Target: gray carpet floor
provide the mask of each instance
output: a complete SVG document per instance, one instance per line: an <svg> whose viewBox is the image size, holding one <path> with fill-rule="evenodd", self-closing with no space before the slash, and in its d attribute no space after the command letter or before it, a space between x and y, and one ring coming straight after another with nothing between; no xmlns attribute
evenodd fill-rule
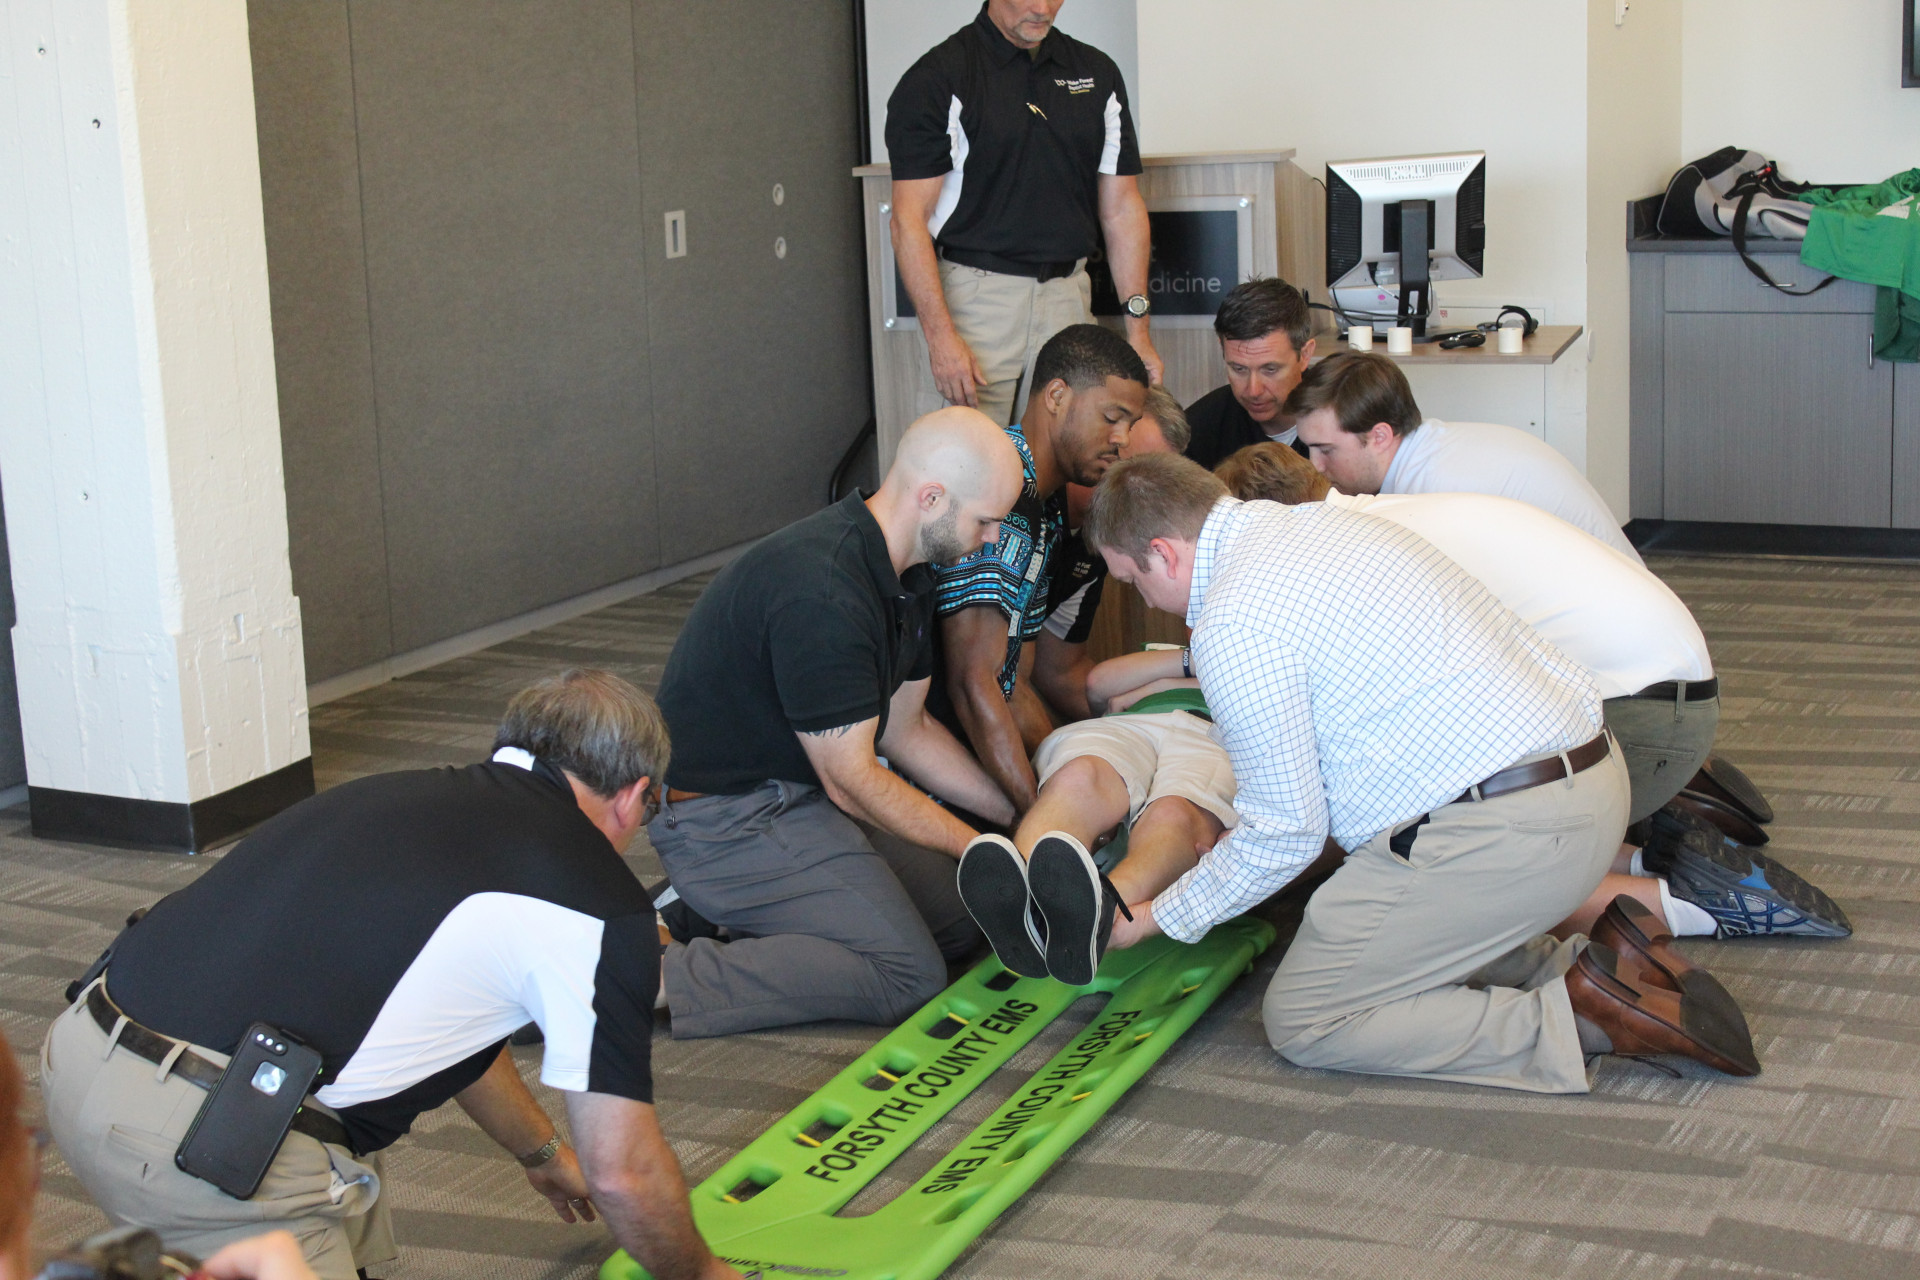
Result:
<svg viewBox="0 0 1920 1280"><path fill-rule="evenodd" d="M1688 944L1745 1005L1766 1071L1751 1082L1602 1058L1588 1097L1552 1097L1299 1070L1279 1061L1263 1041L1257 1006L1278 949L1224 998L1115 1109L949 1271L954 1277L1302 1277L1454 1280L1550 1275L1595 1280L1744 1276L1911 1280L1920 1262L1920 564L1702 557L1653 562L1698 615L1725 686L1721 751L1748 769L1778 808L1772 851L1827 890L1851 912L1857 934L1839 942L1745 940ZM314 710L312 743L322 786L376 771L479 759L505 698L530 676L570 662L606 665L651 688L701 580L693 580ZM611 1248L602 1229L559 1224L510 1163L452 1106L428 1115L387 1157L402 1258L384 1271L389 1280L585 1280ZM28 1071L61 989L103 947L127 911L190 881L208 861L34 841L17 809L0 814L0 1023ZM712 1041L654 1042L661 1118L692 1180L701 1178L876 1040L878 1029L832 1024ZM67 1242L103 1224L82 1188L52 1151L38 1213L42 1243ZM869 1207L903 1185L1013 1088L1003 1070L855 1207ZM1038 1067L1069 1034L1065 1018L1015 1064ZM643 838L629 860L649 880L659 869ZM531 1079L539 1050L518 1054Z"/></svg>

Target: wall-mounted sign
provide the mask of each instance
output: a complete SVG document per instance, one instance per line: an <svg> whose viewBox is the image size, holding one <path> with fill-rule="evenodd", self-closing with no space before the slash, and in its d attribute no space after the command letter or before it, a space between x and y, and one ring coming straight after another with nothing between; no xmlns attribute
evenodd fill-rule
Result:
<svg viewBox="0 0 1920 1280"><path fill-rule="evenodd" d="M1225 294L1252 273L1252 197L1233 195L1160 197L1147 200L1151 240L1148 287L1154 325L1166 327L1209 327ZM879 232L883 269L894 284L884 302L886 328L918 328L913 304L895 268L884 212ZM1092 313L1097 317L1121 317L1124 313L1103 254L1097 253L1087 262L1092 288Z"/></svg>

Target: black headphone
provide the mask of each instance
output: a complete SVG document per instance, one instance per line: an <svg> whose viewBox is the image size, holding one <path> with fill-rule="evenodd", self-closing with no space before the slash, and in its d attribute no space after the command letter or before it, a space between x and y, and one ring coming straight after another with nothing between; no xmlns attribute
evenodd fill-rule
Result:
<svg viewBox="0 0 1920 1280"><path fill-rule="evenodd" d="M1539 322L1525 308L1510 304L1503 306L1493 322L1484 322L1476 327L1483 331L1492 332L1500 328L1506 316L1516 314L1522 321L1523 337L1531 337L1539 327Z"/></svg>

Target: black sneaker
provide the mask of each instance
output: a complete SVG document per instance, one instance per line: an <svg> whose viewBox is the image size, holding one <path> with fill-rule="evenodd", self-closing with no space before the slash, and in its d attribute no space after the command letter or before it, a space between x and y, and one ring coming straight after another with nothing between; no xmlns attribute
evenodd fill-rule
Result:
<svg viewBox="0 0 1920 1280"><path fill-rule="evenodd" d="M1653 815L1653 837L1644 848L1643 865L1649 873L1665 877L1672 894L1705 910L1717 922L1717 936L1788 935L1837 938L1851 936L1851 925L1844 911L1829 897L1793 871L1755 849L1731 840L1712 824L1692 814L1668 808Z"/></svg>
<svg viewBox="0 0 1920 1280"><path fill-rule="evenodd" d="M1056 830L1043 836L1035 845L1027 869L1030 891L1046 926L1046 967L1053 978L1069 986L1085 986L1093 981L1111 934L1116 909L1132 918L1112 886L1081 843L1071 835Z"/></svg>
<svg viewBox="0 0 1920 1280"><path fill-rule="evenodd" d="M1029 894L1026 863L1010 840L1003 836L985 833L975 838L964 852L957 870L957 887L964 905L989 941L1002 965L1020 977L1048 977L1045 945Z"/></svg>

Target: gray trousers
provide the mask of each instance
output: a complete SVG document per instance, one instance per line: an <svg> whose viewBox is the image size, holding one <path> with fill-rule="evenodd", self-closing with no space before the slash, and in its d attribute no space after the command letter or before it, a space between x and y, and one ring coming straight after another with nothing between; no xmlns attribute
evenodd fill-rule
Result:
<svg viewBox="0 0 1920 1280"><path fill-rule="evenodd" d="M732 935L729 941L702 939L670 946L663 960L667 999L675 1038L706 1037L827 1019L893 1025L929 1001L948 985L947 961L965 958L982 938L958 897L955 859L856 824L816 787L773 780L742 796L716 795L664 806L647 831L675 889L693 910Z"/></svg>
<svg viewBox="0 0 1920 1280"><path fill-rule="evenodd" d="M1405 839L1408 822L1361 845L1308 901L1304 919L1266 994L1262 1015L1271 1044L1296 1065L1500 1086L1549 1093L1586 1092L1588 1082L1564 975L1578 954L1578 942L1560 943L1544 933L1578 907L1601 881L1617 851L1627 807L1627 772L1617 751L1576 776L1482 802L1455 802L1435 810Z"/></svg>
<svg viewBox="0 0 1920 1280"><path fill-rule="evenodd" d="M1623 697L1606 700L1603 705L1606 726L1614 735L1624 756L1630 782L1629 823L1640 821L1666 805L1683 788L1709 756L1717 730L1720 708L1718 697L1693 702Z"/></svg>
<svg viewBox="0 0 1920 1280"><path fill-rule="evenodd" d="M132 1224L153 1228L170 1247L204 1258L230 1243L276 1229L291 1231L319 1280L355 1280L357 1270L396 1258L388 1196L382 1191L379 1154L361 1158L303 1133L289 1132L254 1197L241 1201L174 1167L173 1156L209 1093L114 1044L92 1018L83 999L54 1020L43 1043L41 1071L48 1126L63 1156L90 1195L116 1226ZM196 1045L194 1052L222 1066L227 1056Z"/></svg>

